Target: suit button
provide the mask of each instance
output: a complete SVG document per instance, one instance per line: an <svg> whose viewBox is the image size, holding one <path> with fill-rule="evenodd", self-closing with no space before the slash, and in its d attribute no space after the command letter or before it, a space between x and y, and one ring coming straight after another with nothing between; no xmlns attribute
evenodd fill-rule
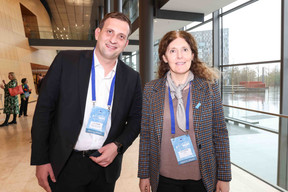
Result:
<svg viewBox="0 0 288 192"><path fill-rule="evenodd" d="M200 148L202 147L200 143L198 146L198 149L202 149Z"/></svg>

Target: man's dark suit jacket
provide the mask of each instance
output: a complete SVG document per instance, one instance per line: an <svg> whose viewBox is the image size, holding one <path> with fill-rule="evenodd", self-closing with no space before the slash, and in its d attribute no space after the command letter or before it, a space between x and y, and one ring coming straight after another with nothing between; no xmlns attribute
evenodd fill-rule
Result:
<svg viewBox="0 0 288 192"><path fill-rule="evenodd" d="M88 88L93 56L93 51L63 51L57 55L43 81L33 120L32 129L32 144L31 165L39 165L51 163L54 173L57 178L72 152L80 133L84 117L85 107ZM117 65L114 95L112 110L111 125L110 131L104 145L116 141L120 142L123 146L123 152L129 147L138 135L140 131L142 97L139 73L135 71L119 60ZM122 154L118 154L114 160L109 166L105 168L105 174L107 182L115 182L120 175L122 158Z"/></svg>

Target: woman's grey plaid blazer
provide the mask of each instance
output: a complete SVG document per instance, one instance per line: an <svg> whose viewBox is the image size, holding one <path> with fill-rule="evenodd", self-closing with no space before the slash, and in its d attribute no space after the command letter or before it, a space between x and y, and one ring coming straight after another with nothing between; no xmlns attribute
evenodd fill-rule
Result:
<svg viewBox="0 0 288 192"><path fill-rule="evenodd" d="M230 154L228 133L224 119L223 108L221 101L218 84L212 84L209 90L209 84L205 80L195 76L192 82L191 87L193 110L193 116L196 141L199 153L199 160L201 176L207 192L213 192L216 187L217 180L226 181L231 181L231 173ZM158 185L160 165L160 152L162 132L164 103L166 83L166 77L149 82L145 85L143 99L139 154L138 177L143 179L146 178L150 178L151 187L153 192L156 192ZM197 110L196 105L201 102L201 105Z"/></svg>

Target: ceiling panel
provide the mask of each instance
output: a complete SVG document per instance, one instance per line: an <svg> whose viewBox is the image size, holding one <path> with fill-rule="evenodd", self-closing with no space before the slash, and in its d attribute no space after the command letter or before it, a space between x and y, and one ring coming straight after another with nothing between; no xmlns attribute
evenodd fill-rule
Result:
<svg viewBox="0 0 288 192"><path fill-rule="evenodd" d="M98 14L99 6L104 6L104 0L46 0L52 13L52 17L53 31L57 31L55 32L58 33L58 38L66 37L66 34L70 40L71 39L79 38L80 40L84 40L88 38L88 34L90 30L90 26L93 27L96 23L95 19L97 18ZM203 13L207 15L218 9L227 5L237 0L169 0L165 5L161 7L161 10L169 10L199 13ZM187 21L171 20L155 18L154 21L153 32L153 36L154 40L160 39L165 33L172 30L176 30L192 22ZM132 45L128 45L125 51L135 51L139 49L139 46ZM130 39L139 40L139 28L132 35L131 33Z"/></svg>
<svg viewBox="0 0 288 192"><path fill-rule="evenodd" d="M171 10L188 12L203 13L206 15L207 15L227 5L236 1L237 0L170 0L160 9L167 10Z"/></svg>

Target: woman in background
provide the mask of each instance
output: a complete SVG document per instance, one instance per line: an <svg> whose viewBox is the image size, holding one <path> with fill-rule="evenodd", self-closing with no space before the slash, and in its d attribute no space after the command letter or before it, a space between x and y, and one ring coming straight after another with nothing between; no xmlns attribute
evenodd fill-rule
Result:
<svg viewBox="0 0 288 192"><path fill-rule="evenodd" d="M217 73L199 60L198 55L198 51L196 42L192 35L184 31L171 31L166 34L160 42L158 51L160 62L158 73L159 79L151 81L145 85L143 99L139 157L139 165L138 176L140 179L140 188L141 192L150 192L150 186L153 192L224 192L229 192L229 182L231 178L230 152L228 134L223 113L223 109L218 86L216 80L218 77Z"/></svg>
<svg viewBox="0 0 288 192"><path fill-rule="evenodd" d="M6 115L6 117L4 123L1 124L0 127L6 126L9 124L14 124L18 123L16 121L17 114L19 113L18 95L14 96L11 96L8 90L9 88L13 88L17 86L18 85L14 72L10 72L8 75L9 81L10 79L9 83L6 84L5 80L3 80L3 84L0 85L1 88L4 89L4 111L3 111ZM12 121L8 123L10 116L10 114L13 114L13 119Z"/></svg>
<svg viewBox="0 0 288 192"><path fill-rule="evenodd" d="M25 93L21 94L21 104L20 108L19 117L21 117L23 113L25 117L26 115L27 117L27 113L28 103L29 97L31 93L31 89L29 89L29 87L27 83L28 83L28 80L25 78L24 77L21 81L23 90L24 92Z"/></svg>

